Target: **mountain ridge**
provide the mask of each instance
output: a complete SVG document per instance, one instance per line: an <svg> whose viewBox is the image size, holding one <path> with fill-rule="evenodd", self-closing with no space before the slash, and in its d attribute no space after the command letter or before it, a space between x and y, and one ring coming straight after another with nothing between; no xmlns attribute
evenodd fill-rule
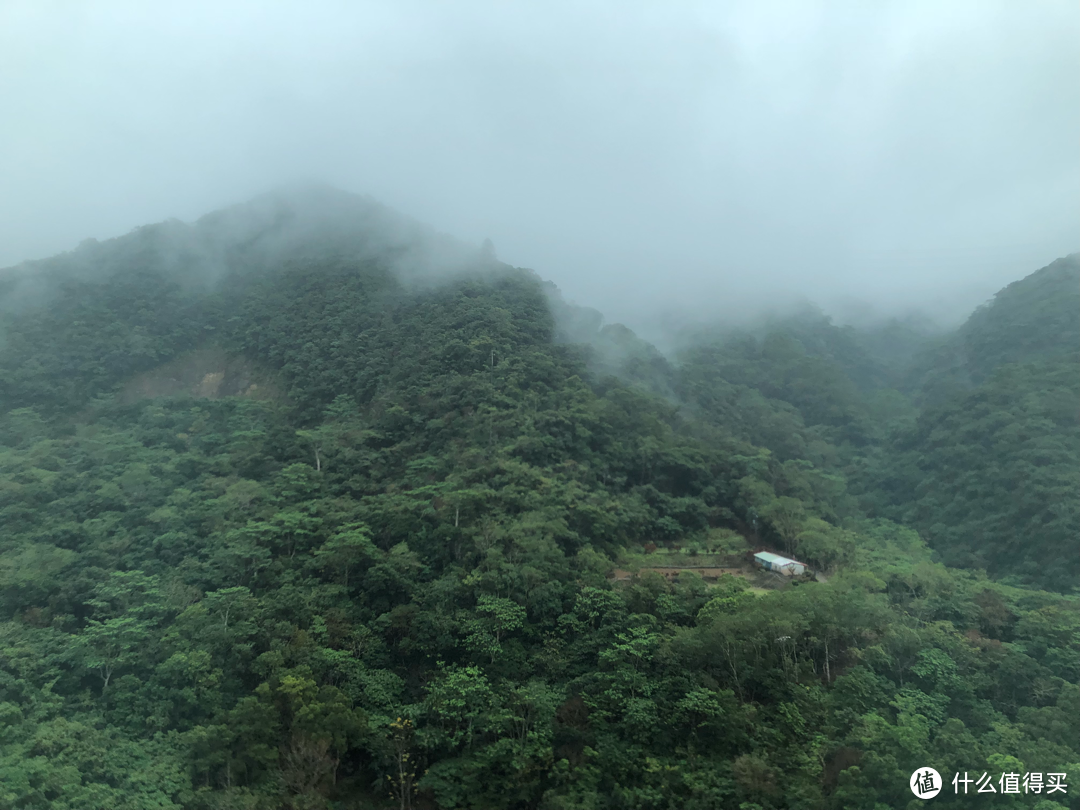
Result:
<svg viewBox="0 0 1080 810"><path fill-rule="evenodd" d="M534 272L493 261L491 251L401 244L411 225L370 239L351 202L323 224L285 215L273 200L192 226L165 225L55 261L35 308L17 288L0 316L0 782L0 805L13 807L298 810L374 807L582 810L904 806L913 769L953 761L984 770L1075 771L1080 745L1071 732L1080 702L1080 624L1073 569L1045 561L1069 548L1076 495L1061 483L1077 466L1061 439L1072 371L1068 357L1002 365L978 386L924 409L894 387L896 362L866 367L868 337L815 318L732 340L714 336L669 358L628 329L568 303ZM796 557L828 576L792 580L753 568L752 552L763 547Z"/></svg>

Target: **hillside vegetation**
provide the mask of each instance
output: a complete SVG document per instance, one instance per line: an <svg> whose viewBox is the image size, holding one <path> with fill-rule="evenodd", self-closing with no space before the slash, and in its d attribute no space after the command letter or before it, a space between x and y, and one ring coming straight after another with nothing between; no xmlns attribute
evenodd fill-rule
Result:
<svg viewBox="0 0 1080 810"><path fill-rule="evenodd" d="M1074 254L1006 287L914 370L919 382L912 393L924 405L915 424L897 435L888 446L889 454L872 479L881 513L917 528L940 553L946 564L983 568L1002 578L1074 592L1080 579L1080 257Z"/></svg>
<svg viewBox="0 0 1080 810"><path fill-rule="evenodd" d="M1007 323L1047 318L1038 286L1003 294L959 333L971 371L948 393L923 395L943 373L941 345L880 352L883 340L812 317L750 334L699 334L669 360L628 330L568 304L533 272L501 264L365 201L325 190L267 197L188 225L170 222L0 274L0 807L87 810L313 808L887 808L908 806L910 772L928 763L941 772L1080 772L1080 617L1076 545L1076 353L1043 336L985 359L979 335L1001 332L980 322L1000 307ZM617 559L654 547L700 548L737 559L758 545L791 552L826 574L828 582L779 580L754 590L739 576L611 579ZM994 797L995 807L1060 807L1076 797L1070 794ZM948 788L937 802L973 807Z"/></svg>

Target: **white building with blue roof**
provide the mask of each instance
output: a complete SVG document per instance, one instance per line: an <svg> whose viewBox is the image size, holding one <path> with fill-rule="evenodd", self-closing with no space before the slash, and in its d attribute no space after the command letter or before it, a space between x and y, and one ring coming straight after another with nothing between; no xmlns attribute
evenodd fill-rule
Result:
<svg viewBox="0 0 1080 810"><path fill-rule="evenodd" d="M809 566L804 563L781 556L771 552L761 551L754 554L754 560L756 565L766 570L775 572L785 576L794 576L803 575Z"/></svg>

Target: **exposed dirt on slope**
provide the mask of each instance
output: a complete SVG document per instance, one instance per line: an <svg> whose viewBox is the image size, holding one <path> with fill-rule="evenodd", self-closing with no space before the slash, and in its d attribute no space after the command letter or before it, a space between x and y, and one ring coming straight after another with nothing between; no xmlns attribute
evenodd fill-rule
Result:
<svg viewBox="0 0 1080 810"><path fill-rule="evenodd" d="M641 568L637 573L644 573L649 571L658 573L670 580L676 578L679 574L692 572L697 574L707 581L715 581L725 574L741 577L751 576L752 572L740 568L718 567L705 567L687 566L683 567L665 566ZM614 581L629 581L635 573L625 569L616 568L613 573Z"/></svg>
<svg viewBox="0 0 1080 810"><path fill-rule="evenodd" d="M147 398L172 397L187 397L213 399L235 396L275 400L283 400L283 393L270 374L258 368L246 358L231 354L217 347L206 347L189 352L156 368L133 377L122 389L120 395L121 402L128 403Z"/></svg>

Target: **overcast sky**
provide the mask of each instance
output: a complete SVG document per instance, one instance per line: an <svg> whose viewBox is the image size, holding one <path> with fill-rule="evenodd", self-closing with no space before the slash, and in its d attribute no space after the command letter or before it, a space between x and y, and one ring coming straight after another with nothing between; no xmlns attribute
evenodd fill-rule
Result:
<svg viewBox="0 0 1080 810"><path fill-rule="evenodd" d="M491 237L502 260L536 269L574 300L632 324L680 310L728 313L800 294L849 313L898 312L921 301L940 315L978 304L1004 284L1080 247L1080 3L935 0L931 2L461 2L97 2L0 0L0 267L70 249L85 237L107 238L170 216L188 220L284 183L311 178L369 195L469 242Z"/></svg>

